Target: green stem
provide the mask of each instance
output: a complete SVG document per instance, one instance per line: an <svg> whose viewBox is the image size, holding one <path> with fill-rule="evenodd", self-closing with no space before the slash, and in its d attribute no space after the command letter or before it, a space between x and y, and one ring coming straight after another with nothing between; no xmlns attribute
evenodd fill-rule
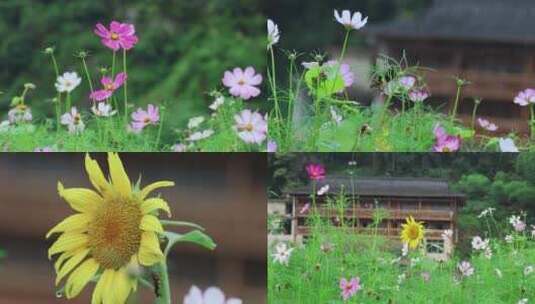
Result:
<svg viewBox="0 0 535 304"><path fill-rule="evenodd" d="M535 140L535 109L534 104L531 103L530 105L531 119L530 123L531 135L532 140Z"/></svg>
<svg viewBox="0 0 535 304"><path fill-rule="evenodd" d="M455 119L457 114L458 105L461 93L461 91L462 85L457 85L457 90L455 99L454 104L454 106L451 115L451 122L454 122Z"/></svg>
<svg viewBox="0 0 535 304"><path fill-rule="evenodd" d="M475 123L476 119L477 111L479 104L477 102L474 104L473 113L472 111L472 116L471 125L473 130L475 130Z"/></svg>
<svg viewBox="0 0 535 304"><path fill-rule="evenodd" d="M93 93L94 90L93 87L92 79L90 75L89 70L88 68L84 57L82 57L82 62L83 68L85 72L88 83L90 88L90 92Z"/></svg>
<svg viewBox="0 0 535 304"><path fill-rule="evenodd" d="M71 108L71 97L69 92L67 92L66 103L66 112L69 112Z"/></svg>
<svg viewBox="0 0 535 304"><path fill-rule="evenodd" d="M160 141L161 135L162 130L164 122L164 116L165 112L163 109L161 112L160 118L160 122L157 136L156 147L154 148L158 149Z"/></svg>
<svg viewBox="0 0 535 304"><path fill-rule="evenodd" d="M155 300L155 304L171 304L171 294L167 267L166 260L165 260L153 266L153 270L159 278L159 282L157 282L159 285L157 298Z"/></svg>
<svg viewBox="0 0 535 304"><path fill-rule="evenodd" d="M61 126L60 122L61 108L60 110L61 104L61 95L58 91L57 95L56 112L56 121L57 131L59 131ZM54 54L52 51L51 55L53 66L56 75L56 79L59 78L59 68Z"/></svg>
<svg viewBox="0 0 535 304"><path fill-rule="evenodd" d="M281 116L280 107L278 101L277 87L276 78L276 67L275 60L274 51L272 47L270 47L271 65L271 82L272 92L274 100L275 105L274 109L275 113L275 120L277 124L280 124ZM279 131L279 136L280 134L280 129Z"/></svg>
<svg viewBox="0 0 535 304"><path fill-rule="evenodd" d="M293 71L294 67L295 59L291 58L290 61L289 83L289 96L288 101L287 116L286 137L286 141L290 142L290 137L292 133L292 128L293 106L294 97L293 92ZM283 143L278 143L281 144Z"/></svg>
<svg viewBox="0 0 535 304"><path fill-rule="evenodd" d="M113 79L115 76L115 71L116 55L116 51L113 52L112 61L112 71L111 75Z"/></svg>
<svg viewBox="0 0 535 304"><path fill-rule="evenodd" d="M124 48L123 53L123 70L125 74L127 77L124 83L124 107L125 123L128 119L128 100L127 87L128 81L127 66L126 61L127 63L126 57L127 59L126 51Z"/></svg>

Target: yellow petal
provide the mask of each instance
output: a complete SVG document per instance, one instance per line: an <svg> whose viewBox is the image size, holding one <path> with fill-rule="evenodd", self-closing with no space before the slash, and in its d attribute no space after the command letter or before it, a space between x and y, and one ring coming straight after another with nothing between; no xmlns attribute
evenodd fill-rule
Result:
<svg viewBox="0 0 535 304"><path fill-rule="evenodd" d="M140 228L141 229L145 231L148 231L162 233L164 232L163 228L158 218L152 215L144 215L141 221Z"/></svg>
<svg viewBox="0 0 535 304"><path fill-rule="evenodd" d="M144 201L141 205L141 207L143 214L149 214L156 210L160 209L166 211L169 217L171 217L171 212L169 207L166 201L162 199L158 198L152 198Z"/></svg>
<svg viewBox="0 0 535 304"><path fill-rule="evenodd" d="M130 197L132 192L131 183L126 173L122 163L117 153L108 153L108 160L110 173L112 182L115 189L124 197Z"/></svg>
<svg viewBox="0 0 535 304"><path fill-rule="evenodd" d="M90 158L89 154L86 154L85 159L85 168L88 175L90 181L97 191L98 191L103 195L110 190L110 185L103 173L99 165L95 160Z"/></svg>
<svg viewBox="0 0 535 304"><path fill-rule="evenodd" d="M120 304L115 302L115 288L114 284L116 275L117 275L117 271L113 270L110 275L109 279L107 280L105 285L103 287L102 302L105 304Z"/></svg>
<svg viewBox="0 0 535 304"><path fill-rule="evenodd" d="M47 233L46 238L49 238L51 234L59 232L66 232L70 231L85 232L87 229L87 225L91 218L88 214L81 213L83 214L76 214L68 217L58 224Z"/></svg>
<svg viewBox="0 0 535 304"><path fill-rule="evenodd" d="M77 268L73 271L69 277L65 286L65 292L67 299L71 299L77 296L87 284L95 275L99 269L99 265L97 261L93 259L89 259L84 262Z"/></svg>
<svg viewBox="0 0 535 304"><path fill-rule="evenodd" d="M76 233L64 233L57 239L49 249L48 254L50 259L52 255L62 252L67 251L74 250L87 245L88 240L88 236L86 234Z"/></svg>
<svg viewBox="0 0 535 304"><path fill-rule="evenodd" d="M141 194L140 195L142 200L144 200L147 196L149 194L156 189L164 187L171 187L175 185L175 183L171 181L161 181L157 182L150 184L141 190Z"/></svg>
<svg viewBox="0 0 535 304"><path fill-rule="evenodd" d="M129 278L126 272L125 268L121 268L120 270L116 272L113 283L115 294L115 299L114 303L120 304L124 304L126 301L130 293L131 289L130 279Z"/></svg>
<svg viewBox="0 0 535 304"><path fill-rule="evenodd" d="M105 289L111 284L108 282L112 282L115 271L111 269L105 269L97 283L92 296L92 300L91 304L99 304L103 303L103 298L105 291Z"/></svg>
<svg viewBox="0 0 535 304"><path fill-rule="evenodd" d="M60 196L67 201L72 208L77 211L84 213L91 213L95 211L99 205L103 203L103 200L101 196L92 190L83 188L73 188L65 189L61 183L62 182L58 182L58 191Z"/></svg>
<svg viewBox="0 0 535 304"><path fill-rule="evenodd" d="M60 281L72 270L86 257L90 250L88 249L81 249L69 259L69 260L58 269L59 270L57 275L55 285L56 283L56 287Z"/></svg>
<svg viewBox="0 0 535 304"><path fill-rule="evenodd" d="M156 234L151 232L143 232L142 234L140 247L138 256L140 264L146 266L150 266L154 264L163 260L164 256L161 250L159 242Z"/></svg>
<svg viewBox="0 0 535 304"><path fill-rule="evenodd" d="M63 252L59 257L54 264L54 268L57 274L59 271L59 269L62 265L64 261L71 257L79 251L76 250L70 250L72 251Z"/></svg>

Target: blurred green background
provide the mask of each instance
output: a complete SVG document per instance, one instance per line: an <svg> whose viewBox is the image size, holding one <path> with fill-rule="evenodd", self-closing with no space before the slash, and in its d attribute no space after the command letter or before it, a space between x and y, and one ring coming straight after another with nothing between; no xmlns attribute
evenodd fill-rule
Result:
<svg viewBox="0 0 535 304"><path fill-rule="evenodd" d="M183 126L188 118L195 115L208 113L208 106L213 99L206 93L221 87L223 72L236 66L254 66L258 72L263 72L265 63L265 21L261 14L260 0L211 0L201 1L179 0L132 1L72 0L1 0L0 5L0 83L0 113L6 113L12 97L20 92L24 83L31 82L37 86L37 90L31 92L28 101L36 113L36 118L41 121L45 116L52 117L53 109L51 101L55 93L54 85L55 77L49 56L43 52L46 47L55 46L61 72L73 70L82 75L80 60L74 56L83 49L89 52L88 62L95 82L101 67L111 66L111 51L102 46L97 36L93 34L94 25L100 21L107 26L112 19L135 24L140 41L128 55L129 89L130 100L138 107L151 103L160 104L165 103L169 113L167 121L175 127ZM84 78L83 85L74 92L73 102L87 111L89 107L89 88ZM257 101L253 106L265 105L262 101Z"/></svg>

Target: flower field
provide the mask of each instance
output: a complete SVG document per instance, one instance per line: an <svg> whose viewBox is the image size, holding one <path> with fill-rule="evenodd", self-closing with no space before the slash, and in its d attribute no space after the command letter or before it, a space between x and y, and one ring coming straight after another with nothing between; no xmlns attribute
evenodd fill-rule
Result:
<svg viewBox="0 0 535 304"><path fill-rule="evenodd" d="M514 230L512 225L507 231L500 231L499 235L487 232L484 241L478 236L474 237L473 250L470 256L462 257L455 256L444 262L439 262L426 257L421 250L421 242L414 248L406 247L399 250L389 244L385 238L375 234L365 235L342 231L344 225L335 227L316 217L313 221L313 233L303 245L280 243L270 249L271 258L269 262L268 289L269 303L526 303L535 297L535 226L525 227L519 232ZM492 222L492 213L485 216L482 220ZM444 238L451 237L446 230Z"/></svg>
<svg viewBox="0 0 535 304"><path fill-rule="evenodd" d="M465 151L514 152L533 149L532 138L515 132L497 135L501 127L477 113L483 99L473 99L471 121L463 124L458 117L462 93L470 84L470 80L451 75L456 85L455 99L446 113L427 104L432 95L425 78L426 67L408 65L406 58L396 59L381 55L376 59L371 71L371 83L367 84L379 97L373 106L365 106L366 101L352 99L349 94L357 79L366 75L357 75L345 60L350 50L349 46L352 37L365 29L370 20L359 12L341 11L334 10L334 19L346 33L339 55L332 59L322 53L306 54L283 49L287 44L282 42L284 29L280 29L275 21L268 20L268 79L273 107L269 119L270 150L279 152L294 151L370 152L377 151L394 152L450 152ZM512 102L519 108L528 106L531 114L528 120L533 135L535 124L535 91L531 89L522 90ZM277 71L286 70L289 75L282 75L289 83L280 83Z"/></svg>
<svg viewBox="0 0 535 304"><path fill-rule="evenodd" d="M71 151L166 151L185 152L218 151L247 151L252 152L265 151L267 128L266 116L253 109L249 109L247 102L260 95L263 78L253 67L234 68L221 75L221 89L216 88L209 94L214 101L206 110L210 115L192 117L186 128L178 129L171 127L175 125L173 113L167 112L168 105L163 101L150 103L145 107L136 105L136 96L130 96L128 88L139 84L131 83L128 71L129 55L140 41L137 30L133 24L112 21L108 27L98 22L94 29L95 38L100 39L104 52L109 53L109 62L101 62L102 66L97 75L92 73L96 68L88 65L89 53L83 50L76 54L78 63L61 63L57 61L55 47L49 47L44 50L51 64L50 72L55 73L56 83L50 85L55 87L57 93L49 104L53 109L54 117L37 117L32 111L32 104L40 102L32 99L32 92L39 89L32 82L25 83L18 96L12 96L7 118L0 122L0 145L4 151L25 151L48 152ZM73 100L73 91L79 90L83 81L89 90L85 95L90 102ZM64 70L63 66L71 66L79 63L81 70Z"/></svg>
<svg viewBox="0 0 535 304"><path fill-rule="evenodd" d="M439 231L440 243L427 241L426 234L428 223L415 219L410 215L401 223L398 235L384 236L384 222L390 218L389 209L380 206L377 200L371 210L373 219L363 227L355 228L355 218L348 215L349 210L354 210L359 201L358 190L344 189L331 193L328 184L320 188L315 185L326 178L326 171L323 165L311 163L306 166L306 174L311 183L309 202L295 211L295 216L305 217L308 235L284 239L280 237L286 215L272 214L269 220L268 303L467 303L531 303L535 298L535 224L528 222L529 215L522 211L503 217L505 211L489 206L474 216L478 230L462 231L467 248L458 249L458 231L449 229ZM478 201L469 203L477 206Z"/></svg>

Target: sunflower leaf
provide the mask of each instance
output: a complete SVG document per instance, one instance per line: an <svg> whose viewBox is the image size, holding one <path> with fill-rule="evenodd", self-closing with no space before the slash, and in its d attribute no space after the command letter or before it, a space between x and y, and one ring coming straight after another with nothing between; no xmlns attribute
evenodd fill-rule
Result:
<svg viewBox="0 0 535 304"><path fill-rule="evenodd" d="M210 236L198 230L194 230L185 234L181 234L173 232L165 231L164 235L169 241L166 247L164 254L167 256L171 249L176 243L181 242L186 242L193 243L202 247L212 250L217 246Z"/></svg>

